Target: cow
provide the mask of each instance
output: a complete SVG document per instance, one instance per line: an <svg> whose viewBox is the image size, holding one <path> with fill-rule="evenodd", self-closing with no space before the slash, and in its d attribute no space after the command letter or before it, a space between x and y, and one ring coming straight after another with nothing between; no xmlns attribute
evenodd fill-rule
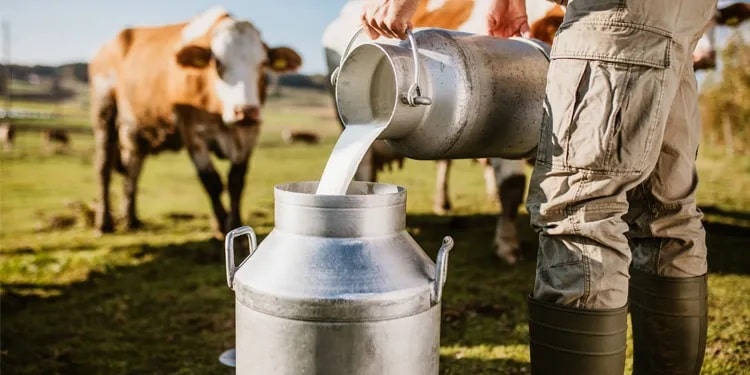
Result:
<svg viewBox="0 0 750 375"><path fill-rule="evenodd" d="M12 150L14 145L15 139L15 127L9 122L0 123L0 145L2 145L3 150L10 151Z"/></svg>
<svg viewBox="0 0 750 375"><path fill-rule="evenodd" d="M516 263L520 250L520 244L517 233L516 216L524 195L526 182L523 161L492 158L481 161L485 182L485 189L488 196L498 195L501 207L501 213L497 222L493 244L498 257L510 264ZM491 0L462 1L458 0L422 0L412 21L414 27L437 27L481 34L486 34L486 22ZM322 40L330 72L339 64L342 51L353 32L361 23L360 12L364 2L360 0L354 0L347 3L342 9L338 17L327 27ZM527 0L526 4L532 36L550 45L564 17L564 8L554 3L542 0ZM403 165L403 156L394 152L382 141L377 141L366 155L355 176L357 180L376 181L379 170L393 162ZM449 195L448 184L451 160L438 160L433 209L436 214L444 214L452 208ZM710 25L693 56L696 70L711 68L716 63L713 41L714 26ZM735 24L747 18L747 3L729 0L720 2L717 12L717 24ZM702 44L713 62L705 67L701 61Z"/></svg>
<svg viewBox="0 0 750 375"><path fill-rule="evenodd" d="M517 232L516 219L525 191L526 180L523 160L510 160L494 158L487 160L480 160L484 173L486 193L490 196L498 196L502 208L497 222L494 241L495 252L502 260L510 264L516 263L520 254L520 243ZM481 34L486 34L486 23L490 2L486 0L468 1L464 0L422 0L412 20L414 27L437 27ZM360 14L364 1L356 0L347 3L341 11L339 17L327 26L323 36L323 44L329 71L333 71L339 64L342 52L354 30L360 25ZM532 37L550 44L564 16L564 9L555 3L539 0L526 0ZM376 141L371 149L365 156L355 176L357 180L373 181L377 180L377 173L392 162L402 165L404 157L394 152L382 141ZM451 160L439 160L437 164L437 173L433 211L438 214L444 214L452 208L448 192L448 183L451 164Z"/></svg>
<svg viewBox="0 0 750 375"><path fill-rule="evenodd" d="M284 129L281 133L282 140L285 144L289 145L297 143L311 144L318 144L320 141L320 136L316 133L311 131L296 129Z"/></svg>
<svg viewBox="0 0 750 375"><path fill-rule="evenodd" d="M699 41L693 53L693 60L695 71L712 69L716 67L716 51L715 43L717 26L724 26L735 27L750 18L750 4L746 1L725 1L723 0L718 2L717 8L715 16Z"/></svg>
<svg viewBox="0 0 750 375"><path fill-rule="evenodd" d="M44 149L50 152L59 152L64 151L68 149L70 145L70 137L67 131L63 129L44 129L41 133L41 138L43 145Z"/></svg>
<svg viewBox="0 0 750 375"><path fill-rule="evenodd" d="M258 30L249 21L237 19L220 6L207 10L186 22L161 26L125 28L112 40L101 47L89 64L92 125L95 137L96 157L95 166L98 178L100 199L96 214L96 227L99 233L113 232L114 228L110 207L109 185L113 169L124 175L125 225L129 231L143 226L136 213L136 194L139 176L146 156L168 150L175 151L186 148L212 206L214 227L220 234L240 225L240 202L249 160L257 141L261 119L261 107L265 99L264 71L289 72L297 70L303 61L295 51L287 47L271 48L264 43ZM220 200L224 185L210 158L211 153L230 162L227 184L230 200L228 212Z"/></svg>

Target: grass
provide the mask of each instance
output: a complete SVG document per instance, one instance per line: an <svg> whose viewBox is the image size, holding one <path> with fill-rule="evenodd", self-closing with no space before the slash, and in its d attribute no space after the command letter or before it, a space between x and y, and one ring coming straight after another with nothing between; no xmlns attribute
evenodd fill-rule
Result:
<svg viewBox="0 0 750 375"><path fill-rule="evenodd" d="M147 159L139 192L139 212L148 227L135 233L122 232L98 238L80 220L70 227L52 229L54 218L79 215L66 206L72 201L91 202L97 195L92 163L93 147L91 136L73 133L70 152L50 155L40 147L39 137L27 132L21 133L14 151L0 153L0 284L2 288L2 325L0 329L0 372L10 374L226 374L216 357L234 343L234 295L225 285L222 244L212 239L209 221L210 206L185 152L167 153ZM524 239L524 260L516 267L506 267L496 260L490 248L497 204L485 200L480 169L469 161L458 161L450 180L456 215L438 217L430 213L435 163L409 160L404 169L383 174L380 180L408 187L408 229L413 236L433 259L443 235L450 234L455 240L444 297L441 354L441 374L516 374L529 373L525 295L533 285L536 240L528 228L526 214L519 217ZM749 156L728 158L703 148L699 160L700 186L699 203L707 210L706 223L710 248L710 326L704 374L746 374L750 365L746 352L750 327L750 162ZM285 89L283 98L272 98L264 112L265 120L260 146L252 158L241 217L263 237L273 228L273 184L318 179L339 129L323 94ZM288 146L281 143L280 132L284 127L318 130L324 142L313 146ZM121 178L114 179L115 204L120 202ZM226 163L218 162L218 169L226 171Z"/></svg>

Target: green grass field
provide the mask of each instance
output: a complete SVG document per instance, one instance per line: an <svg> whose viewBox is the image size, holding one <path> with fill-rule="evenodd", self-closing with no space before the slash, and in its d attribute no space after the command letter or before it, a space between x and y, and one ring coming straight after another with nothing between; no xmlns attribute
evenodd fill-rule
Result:
<svg viewBox="0 0 750 375"><path fill-rule="evenodd" d="M148 226L137 233L118 233L97 238L70 207L70 202L93 203L97 189L92 163L93 143L90 135L73 134L70 151L55 154L43 149L34 132L23 132L13 151L0 153L0 273L2 313L0 344L0 372L7 374L227 374L216 358L234 343L234 294L226 287L222 244L212 239L209 220L210 206L186 153L166 153L146 160L139 193L139 213ZM480 168L467 160L458 161L451 177L451 192L455 208L453 216L435 216L430 212L434 177L434 162L408 160L404 169L383 174L381 180L408 188L408 229L433 259L443 235L452 235L457 243L451 257L443 307L441 374L520 374L529 372L525 296L533 285L536 241L528 227L528 215L521 215L524 243L524 260L516 267L507 267L495 258L490 247L498 205L485 199ZM705 208L710 252L710 326L704 374L750 374L749 342L750 316L750 156L728 158L704 147L699 158L701 182L699 204ZM252 158L241 217L263 237L273 228L273 187L276 183L318 179L339 131L324 93L285 90L283 98L272 98L264 112L265 122L260 146ZM313 129L324 136L320 146L283 145L279 132L285 128ZM121 178L114 178L115 206L119 208ZM219 169L226 171L226 163L218 162Z"/></svg>

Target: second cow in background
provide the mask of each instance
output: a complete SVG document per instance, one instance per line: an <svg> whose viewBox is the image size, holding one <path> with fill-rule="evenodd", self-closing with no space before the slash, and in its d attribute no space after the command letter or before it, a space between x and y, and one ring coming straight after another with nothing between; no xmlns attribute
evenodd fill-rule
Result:
<svg viewBox="0 0 750 375"><path fill-rule="evenodd" d="M499 258L510 264L516 263L520 255L520 244L516 219L525 192L526 180L523 160L510 160L495 158L480 162L484 169L485 183L488 194L498 194L501 206L501 212L496 225L494 244L495 251ZM412 20L414 27L436 27L456 30L479 34L486 34L486 25L490 2L482 0L473 1L457 0L435 1L423 0L420 4ZM360 14L364 0L355 0L347 3L336 20L329 25L323 37L323 43L330 72L337 67L348 39L361 23ZM564 13L563 9L555 3L537 0L528 0L527 7L532 37L550 44L557 29L562 22ZM384 141L376 141L364 159L355 176L356 180L375 181L379 170L384 166L393 162L402 163L404 157L393 152ZM437 176L433 211L441 215L452 208L448 192L448 183L451 164L450 160L437 161ZM365 37L361 37L361 41L370 40Z"/></svg>

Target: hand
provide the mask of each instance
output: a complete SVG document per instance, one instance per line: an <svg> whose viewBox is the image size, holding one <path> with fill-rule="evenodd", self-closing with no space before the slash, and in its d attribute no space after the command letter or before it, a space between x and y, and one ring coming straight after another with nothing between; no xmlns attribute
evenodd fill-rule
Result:
<svg viewBox="0 0 750 375"><path fill-rule="evenodd" d="M418 0L370 0L363 6L362 17L362 22L368 35L373 39L377 39L380 36L402 39L406 39L407 36L406 31L412 27L411 19L417 8Z"/></svg>
<svg viewBox="0 0 750 375"><path fill-rule="evenodd" d="M526 8L525 0L495 0L488 15L488 35L505 38L515 36L530 37L530 30Z"/></svg>

